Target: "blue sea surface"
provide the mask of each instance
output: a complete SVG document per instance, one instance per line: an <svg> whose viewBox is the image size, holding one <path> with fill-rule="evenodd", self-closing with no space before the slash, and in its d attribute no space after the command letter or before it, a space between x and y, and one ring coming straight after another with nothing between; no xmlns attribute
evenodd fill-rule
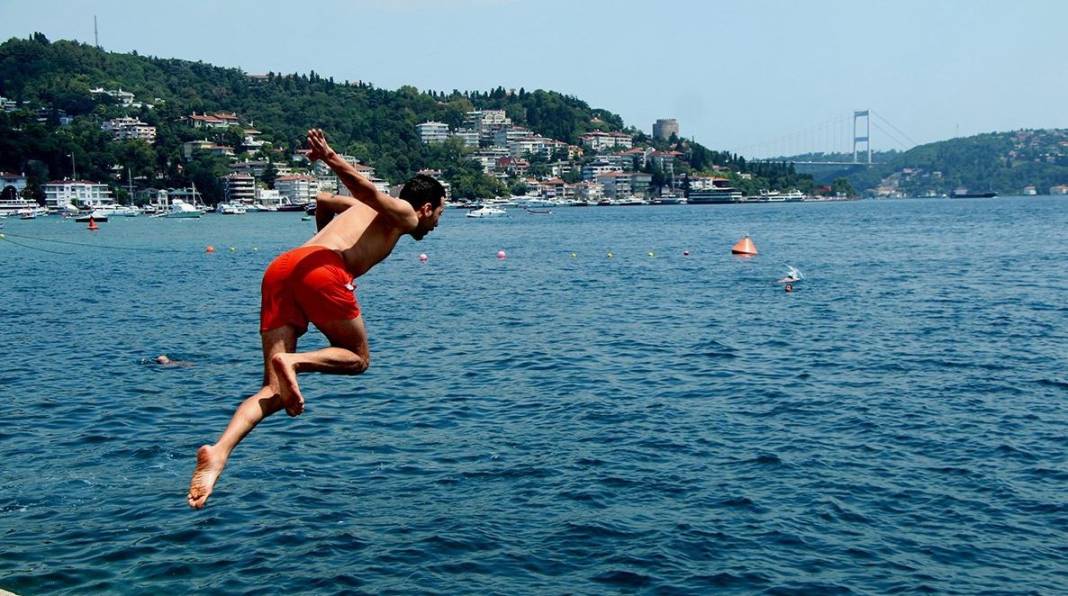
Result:
<svg viewBox="0 0 1068 596"><path fill-rule="evenodd" d="M1068 199L1029 198L728 206L592 207L478 220L451 209L424 242L403 238L392 256L359 280L359 297L372 341L373 367L360 377L301 376L308 411L299 418L269 417L236 449L205 510L192 512L184 501L198 446L216 440L237 405L260 386L259 282L272 257L307 240L315 225L293 214L211 215L195 221L114 218L95 233L58 218L6 221L0 246L0 345L5 421L0 427L0 587L20 594L241 592L296 593L875 593L908 592L1064 594L1068 583ZM752 259L733 257L728 249L748 232L761 253ZM791 294L776 283L789 263L807 276ZM161 353L191 364L167 369L143 363ZM301 340L302 349L325 345L314 330Z"/></svg>

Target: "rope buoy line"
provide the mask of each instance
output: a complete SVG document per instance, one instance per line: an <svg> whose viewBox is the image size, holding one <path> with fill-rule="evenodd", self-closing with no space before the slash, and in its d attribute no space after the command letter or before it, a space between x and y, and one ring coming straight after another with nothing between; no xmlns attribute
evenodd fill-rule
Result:
<svg viewBox="0 0 1068 596"><path fill-rule="evenodd" d="M0 240L4 240L9 243L32 250L35 250L52 254L63 255L72 255L75 253L56 251L24 244L7 238L10 234L4 233L0 233Z"/></svg>
<svg viewBox="0 0 1068 596"><path fill-rule="evenodd" d="M69 245L96 248L101 248L113 250L127 250L144 252L167 253L187 253L188 251L177 249L155 248L145 248L85 243L55 239L37 237L3 232L4 236L12 236L18 238ZM28 248L50 252L55 252L55 254L74 254L51 251L23 244L8 240L14 244Z"/></svg>

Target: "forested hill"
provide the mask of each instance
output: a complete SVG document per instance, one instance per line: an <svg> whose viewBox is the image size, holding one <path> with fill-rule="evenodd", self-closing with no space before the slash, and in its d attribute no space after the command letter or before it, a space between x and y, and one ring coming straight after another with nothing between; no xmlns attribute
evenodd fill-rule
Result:
<svg viewBox="0 0 1068 596"><path fill-rule="evenodd" d="M920 145L903 152L893 151L877 153L873 159L881 165L870 167L852 167L848 172L827 170L817 178L825 181L844 175L855 189L873 194L892 193L907 196L942 195L962 187L975 192L993 191L1003 195L1019 195L1029 186L1033 186L1038 194L1046 194L1052 186L1068 184L1068 129L1038 129L988 133ZM808 154L777 159L785 161L849 161L853 154Z"/></svg>
<svg viewBox="0 0 1068 596"><path fill-rule="evenodd" d="M159 145L167 146L190 139L179 119L194 112L232 111L264 133L263 139L288 150L301 145L308 126L326 129L337 147L364 160L372 159L377 170L385 177L396 180L425 165L425 148L420 142L414 125L430 119L458 126L467 111L475 109L504 109L513 121L547 137L576 144L580 135L592 130L615 131L624 129L619 115L591 107L579 99L551 91L520 89L512 93L500 88L487 92L424 93L407 86L395 91L380 89L363 82L343 83L315 74L269 74L256 78L238 69L218 67L199 62L107 52L79 42L63 41L50 42L38 33L29 39L11 39L0 45L0 96L62 110L75 118L101 109L99 98L90 97L90 88L121 89L134 93L138 100L158 104L135 115L158 128Z"/></svg>
<svg viewBox="0 0 1068 596"><path fill-rule="evenodd" d="M856 188L898 188L908 196L920 196L929 192L941 194L963 187L973 191L993 191L1003 195L1019 195L1026 186L1034 186L1038 194L1046 194L1051 186L1068 184L1068 129L1041 129L989 133L921 145L896 155L886 164L869 172L858 172L850 178Z"/></svg>

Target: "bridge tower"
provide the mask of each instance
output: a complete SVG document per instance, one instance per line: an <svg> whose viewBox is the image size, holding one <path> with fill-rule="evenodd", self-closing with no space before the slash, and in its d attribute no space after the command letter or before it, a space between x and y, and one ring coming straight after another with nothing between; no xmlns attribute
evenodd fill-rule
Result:
<svg viewBox="0 0 1068 596"><path fill-rule="evenodd" d="M864 149L867 153L867 164L872 165L872 152L870 142L870 115L869 110L864 110L860 111L854 111L853 134L853 162L858 164L857 156L859 143L863 143ZM858 130L857 121L863 117L865 127L864 136L857 136Z"/></svg>

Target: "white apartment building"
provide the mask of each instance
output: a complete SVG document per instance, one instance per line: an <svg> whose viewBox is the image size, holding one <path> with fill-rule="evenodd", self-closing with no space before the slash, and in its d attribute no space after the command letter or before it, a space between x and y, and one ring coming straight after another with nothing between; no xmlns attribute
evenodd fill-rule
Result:
<svg viewBox="0 0 1068 596"><path fill-rule="evenodd" d="M90 89L90 95L97 95L102 94L110 96L117 99L123 106L130 107L134 103L135 95L130 92L124 91L120 88L117 90L106 90L101 88Z"/></svg>
<svg viewBox="0 0 1068 596"><path fill-rule="evenodd" d="M417 130L421 140L424 144L439 143L446 141L449 135L449 128L447 124L433 121L428 121L416 125Z"/></svg>
<svg viewBox="0 0 1068 596"><path fill-rule="evenodd" d="M611 172L622 172L622 166L612 164L602 161L595 161L585 165L582 169L582 180L592 180L604 174Z"/></svg>
<svg viewBox="0 0 1068 596"><path fill-rule="evenodd" d="M275 190L257 188L256 191L255 198L257 203L266 207L272 207L277 208L283 204L283 196L278 189L273 189Z"/></svg>
<svg viewBox="0 0 1068 596"><path fill-rule="evenodd" d="M7 112L11 112L16 110L18 106L16 101L0 96L0 111Z"/></svg>
<svg viewBox="0 0 1068 596"><path fill-rule="evenodd" d="M595 177L596 182L603 187L603 194L608 197L617 198L625 197L630 195L632 191L631 180L630 176L622 172L608 172Z"/></svg>
<svg viewBox="0 0 1068 596"><path fill-rule="evenodd" d="M584 181L575 185L574 193L576 198L587 201L595 202L604 197L604 190L602 185L596 182L590 181Z"/></svg>
<svg viewBox="0 0 1068 596"><path fill-rule="evenodd" d="M9 186L14 188L15 194L20 194L26 187L27 183L27 179L25 175L6 172L0 172L0 191L6 190Z"/></svg>
<svg viewBox="0 0 1068 596"><path fill-rule="evenodd" d="M666 175L674 175L674 168L677 158L682 156L682 153L675 151L655 151L650 155L653 164L660 168Z"/></svg>
<svg viewBox="0 0 1068 596"><path fill-rule="evenodd" d="M465 113L465 117L464 128L468 128L476 130L480 132L488 128L498 128L512 125L511 119L507 117L505 110L476 110Z"/></svg>
<svg viewBox="0 0 1068 596"><path fill-rule="evenodd" d="M46 207L53 209L64 209L75 202L84 207L92 207L104 204L113 204L114 200L109 187L105 184L90 181L74 180L63 180L59 181L51 181L43 187L46 198Z"/></svg>
<svg viewBox="0 0 1068 596"><path fill-rule="evenodd" d="M615 132L609 133L595 131L583 135L579 138L583 145L595 151L600 151L615 148L630 149L632 146L632 140L630 136L624 133Z"/></svg>
<svg viewBox="0 0 1068 596"><path fill-rule="evenodd" d="M255 201L256 195L255 178L248 174L236 173L232 173L221 178L224 185L224 194L226 202L251 204Z"/></svg>
<svg viewBox="0 0 1068 596"><path fill-rule="evenodd" d="M478 131L466 129L461 129L451 133L451 137L456 137L461 139L466 147L474 148L478 148L480 143L479 141L480 136Z"/></svg>
<svg viewBox="0 0 1068 596"><path fill-rule="evenodd" d="M141 140L151 144L155 143L157 131L155 127L143 122L136 118L128 117L121 117L105 121L101 126L101 130L112 133L114 140Z"/></svg>
<svg viewBox="0 0 1068 596"><path fill-rule="evenodd" d="M509 154L513 157L522 157L529 153L532 155L542 155L546 154L547 139L540 137L527 137L512 141L508 145Z"/></svg>
<svg viewBox="0 0 1068 596"><path fill-rule="evenodd" d="M493 144L500 146L509 146L511 142L518 140L535 136L533 132L525 128L521 127L510 126L502 128L494 133Z"/></svg>
<svg viewBox="0 0 1068 596"><path fill-rule="evenodd" d="M303 204L308 202L315 198L316 194L320 190L319 181L315 176L307 175L289 175L276 178L275 183L275 188L280 194L284 198L290 203L295 204Z"/></svg>

